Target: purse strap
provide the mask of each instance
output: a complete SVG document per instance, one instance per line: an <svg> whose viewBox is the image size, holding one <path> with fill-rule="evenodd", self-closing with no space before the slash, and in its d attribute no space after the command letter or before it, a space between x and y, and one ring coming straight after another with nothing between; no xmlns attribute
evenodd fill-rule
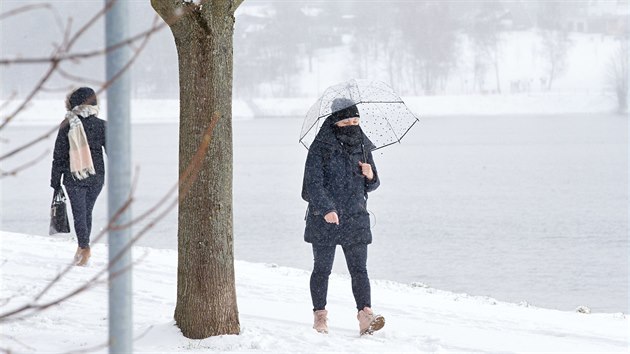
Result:
<svg viewBox="0 0 630 354"><path fill-rule="evenodd" d="M53 202L60 202L65 203L66 201L66 197L62 187L54 191L53 200Z"/></svg>

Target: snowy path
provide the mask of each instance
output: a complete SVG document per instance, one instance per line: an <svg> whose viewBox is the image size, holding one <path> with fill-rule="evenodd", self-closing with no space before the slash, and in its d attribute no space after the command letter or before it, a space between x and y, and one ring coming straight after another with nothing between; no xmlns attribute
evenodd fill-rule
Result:
<svg viewBox="0 0 630 354"><path fill-rule="evenodd" d="M359 337L354 306L348 276L332 275L329 296L330 335L319 335L312 330L308 287L309 271L236 261L237 287L242 335L192 340L183 337L172 320L176 294L176 251L144 248L134 248L134 258L143 258L134 269L134 320L136 352L304 352L543 352L628 352L628 319L622 314L582 314L529 307L521 305L498 302L488 297L475 297L423 287L378 280L372 282L374 309L384 315L387 321L384 329L369 337ZM91 290L26 320L1 324L0 348L10 348L14 352L64 352L76 350L106 353L106 348L96 348L105 342L107 334L107 289L103 284ZM0 308L2 313L27 301L61 270L73 254L75 245L66 237L50 238L4 232L0 232L1 296L12 300ZM51 299L77 287L105 265L107 254L106 245L98 244L93 247L93 258L88 268L76 267L45 299Z"/></svg>

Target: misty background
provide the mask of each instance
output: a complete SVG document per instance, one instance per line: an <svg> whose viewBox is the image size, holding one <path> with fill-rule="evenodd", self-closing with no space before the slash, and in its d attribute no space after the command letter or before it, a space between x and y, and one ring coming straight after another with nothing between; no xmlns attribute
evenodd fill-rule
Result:
<svg viewBox="0 0 630 354"><path fill-rule="evenodd" d="M328 86L351 77L379 79L388 83L402 96L461 94L509 94L538 92L589 93L614 93L610 69L615 52L612 48L627 40L629 7L624 0L590 1L279 1L248 0L237 10L234 41L234 97L253 104L253 98L278 97L316 97ZM50 7L34 9L27 14L0 20L1 31L0 46L3 58L42 56L52 53L55 44L60 42L68 25L75 31L102 7L103 1L53 1ZM170 29L165 28L154 35L132 68L133 98L177 98L179 94L177 56ZM0 66L2 81L0 99L6 99L12 95L22 98L28 95L45 70L46 65ZM75 78L85 78L84 82L102 82L104 78L104 58L99 56L92 59L62 64L62 69ZM156 16L148 1L130 1L132 16L131 33L138 33L150 27ZM102 48L104 41L103 25L95 25L75 44L75 50L85 52ZM77 83L57 74L45 92L38 94L38 98L57 98ZM2 1L2 11L42 1ZM593 50L571 52L586 45Z"/></svg>

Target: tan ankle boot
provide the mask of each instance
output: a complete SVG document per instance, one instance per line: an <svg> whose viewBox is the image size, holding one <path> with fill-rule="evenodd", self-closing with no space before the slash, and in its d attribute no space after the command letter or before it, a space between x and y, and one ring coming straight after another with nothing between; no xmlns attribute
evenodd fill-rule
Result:
<svg viewBox="0 0 630 354"><path fill-rule="evenodd" d="M374 314L371 308L366 307L357 314L357 318L359 321L360 335L369 334L373 334L373 332L380 330L385 325L385 320L383 316Z"/></svg>
<svg viewBox="0 0 630 354"><path fill-rule="evenodd" d="M78 247L77 252L75 253L74 262L75 260L75 265L80 266L85 266L87 263L91 255L90 247L89 246L85 248L82 248Z"/></svg>
<svg viewBox="0 0 630 354"><path fill-rule="evenodd" d="M79 247L77 247L77 249L75 253L73 262L76 264L79 261L81 252L81 248Z"/></svg>
<svg viewBox="0 0 630 354"><path fill-rule="evenodd" d="M324 309L325 310L318 310L313 312L314 316L314 323L313 328L318 332L327 334L328 332L327 319L327 315L328 311Z"/></svg>

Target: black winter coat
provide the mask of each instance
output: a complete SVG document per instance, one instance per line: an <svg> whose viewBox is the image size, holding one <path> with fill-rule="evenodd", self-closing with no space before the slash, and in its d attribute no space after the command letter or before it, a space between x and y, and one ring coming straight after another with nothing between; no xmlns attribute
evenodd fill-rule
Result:
<svg viewBox="0 0 630 354"><path fill-rule="evenodd" d="M355 146L343 145L336 137L330 123L326 121L309 149L305 167L302 192L302 198L309 203L307 212L304 238L306 242L318 245L337 245L368 244L372 242L369 214L367 210L367 193L376 189L381 184L376 169L371 151L374 147L365 135L363 136L364 144ZM369 181L362 174L359 165L359 161L370 163L375 177ZM339 225L327 223L323 216L332 211L336 211L339 217Z"/></svg>
<svg viewBox="0 0 630 354"><path fill-rule="evenodd" d="M54 188L59 187L63 176L63 184L67 186L92 186L104 183L105 177L105 167L104 163L103 152L106 146L106 121L105 121L93 115L86 118L79 116L84 128L88 142L96 174L81 180L74 178L70 171L69 152L69 145L68 132L70 127L66 119L61 123L55 143L52 166L50 186Z"/></svg>

